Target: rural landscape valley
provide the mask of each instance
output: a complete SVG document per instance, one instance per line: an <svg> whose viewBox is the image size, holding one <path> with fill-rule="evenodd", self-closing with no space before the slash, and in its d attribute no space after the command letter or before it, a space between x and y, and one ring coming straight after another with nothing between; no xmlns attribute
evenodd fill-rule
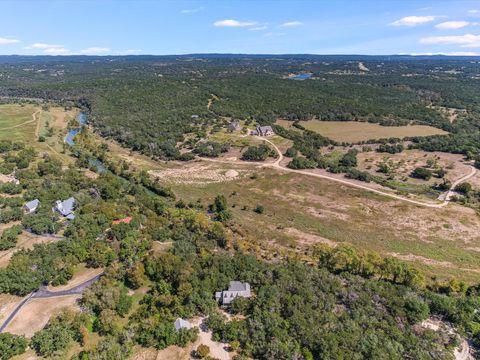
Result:
<svg viewBox="0 0 480 360"><path fill-rule="evenodd" d="M74 9L78 14L91 13L91 29L53 30L49 21L37 29L39 37L50 33L51 42L43 43L3 35L2 21L13 29L21 9L12 1L0 13L0 49L10 49L0 56L0 360L68 359L73 360L208 360L419 359L470 360L480 358L480 53L455 51L478 47L478 35L462 34L463 28L475 28L480 12L468 1L436 3L365 0L363 8L346 0L341 1L352 25L338 15L340 4L296 1L250 3L209 1L203 3L158 1L90 2L41 0L42 6L27 0L32 12L51 17ZM334 46L324 35L311 32L324 9L336 19L331 36L349 50L309 51L311 44ZM356 37L372 26L357 17L362 14L381 19L382 30L365 42ZM60 44L83 44L83 38L114 39L128 50ZM133 35L142 33L165 48L137 49ZM273 20L233 20L228 13L269 13ZM187 55L148 55L167 52L176 38L184 49L224 49L220 51L168 51ZM244 54L224 50L230 40L234 50L248 44ZM373 52L379 45L379 53L397 53L402 55L341 55ZM290 20L293 9L307 20ZM193 21L179 29L171 21ZM117 38L126 27L133 37ZM99 20L109 22L112 31L105 31ZM406 44L420 44L403 55ZM170 29L167 40L159 29Z"/></svg>

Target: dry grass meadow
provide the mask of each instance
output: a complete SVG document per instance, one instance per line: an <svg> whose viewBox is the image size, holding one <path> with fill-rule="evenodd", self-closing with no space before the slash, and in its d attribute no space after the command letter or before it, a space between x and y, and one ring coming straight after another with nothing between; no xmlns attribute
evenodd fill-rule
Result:
<svg viewBox="0 0 480 360"><path fill-rule="evenodd" d="M346 142L348 143L394 137L401 138L416 136L423 136L447 134L447 132L430 126L422 125L392 126L382 126L378 124L365 122L349 121L325 121L311 120L309 121L301 121L300 124L306 128L338 142Z"/></svg>

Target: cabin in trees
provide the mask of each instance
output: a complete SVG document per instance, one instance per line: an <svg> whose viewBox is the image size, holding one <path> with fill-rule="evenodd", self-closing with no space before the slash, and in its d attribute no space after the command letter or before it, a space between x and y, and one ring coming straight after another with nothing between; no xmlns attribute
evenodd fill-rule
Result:
<svg viewBox="0 0 480 360"><path fill-rule="evenodd" d="M240 131L242 128L239 121L233 121L228 125L228 129L232 131Z"/></svg>
<svg viewBox="0 0 480 360"><path fill-rule="evenodd" d="M41 202L37 199L33 199L35 200L30 201L25 204L24 203L23 210L27 213L31 213L35 212L38 207L40 203Z"/></svg>
<svg viewBox="0 0 480 360"><path fill-rule="evenodd" d="M179 318L177 318L174 323L174 326L176 331L180 331L182 329L191 329L192 327L191 323L186 320Z"/></svg>
<svg viewBox="0 0 480 360"><path fill-rule="evenodd" d="M230 281L228 290L220 292L216 292L215 295L216 300L221 302L223 305L227 305L231 303L236 297L242 297L247 298L251 297L250 284L246 282L244 283L237 281Z"/></svg>
<svg viewBox="0 0 480 360"><path fill-rule="evenodd" d="M71 197L66 200L62 201L58 200L57 199L56 204L53 210L58 212L64 217L69 220L73 220L75 218L75 214L73 212L75 208L76 200L72 197Z"/></svg>
<svg viewBox="0 0 480 360"><path fill-rule="evenodd" d="M257 125L256 130L251 131L251 133L250 134L254 136L269 136L274 134L273 130L271 126L258 126Z"/></svg>

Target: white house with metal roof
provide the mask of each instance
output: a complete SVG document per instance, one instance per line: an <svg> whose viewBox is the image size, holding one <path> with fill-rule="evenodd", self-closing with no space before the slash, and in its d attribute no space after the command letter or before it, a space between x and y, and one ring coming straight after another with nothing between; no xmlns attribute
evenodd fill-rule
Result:
<svg viewBox="0 0 480 360"><path fill-rule="evenodd" d="M247 298L251 297L251 293L250 284L246 282L244 283L237 281L230 281L228 290L220 292L216 292L215 295L216 300L221 302L223 305L227 305L231 303L236 297L240 297Z"/></svg>
<svg viewBox="0 0 480 360"><path fill-rule="evenodd" d="M75 208L76 203L75 198L71 197L66 200L62 201L58 200L57 199L56 204L53 210L58 212L69 220L74 220L75 216L73 212Z"/></svg>

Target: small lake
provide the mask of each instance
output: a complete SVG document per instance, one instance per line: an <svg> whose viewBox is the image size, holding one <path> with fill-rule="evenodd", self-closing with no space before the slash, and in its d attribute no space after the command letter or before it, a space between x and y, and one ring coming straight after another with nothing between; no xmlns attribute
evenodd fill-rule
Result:
<svg viewBox="0 0 480 360"><path fill-rule="evenodd" d="M81 127L77 128L71 128L65 137L64 142L68 144L73 146L75 144L74 139L75 136L81 131ZM88 119L86 114L84 112L80 112L78 116L77 115L77 120L78 122L81 126L86 124Z"/></svg>
<svg viewBox="0 0 480 360"><path fill-rule="evenodd" d="M305 80L311 78L313 74L311 73L301 73L303 74L292 75L288 77L288 79L293 80Z"/></svg>

